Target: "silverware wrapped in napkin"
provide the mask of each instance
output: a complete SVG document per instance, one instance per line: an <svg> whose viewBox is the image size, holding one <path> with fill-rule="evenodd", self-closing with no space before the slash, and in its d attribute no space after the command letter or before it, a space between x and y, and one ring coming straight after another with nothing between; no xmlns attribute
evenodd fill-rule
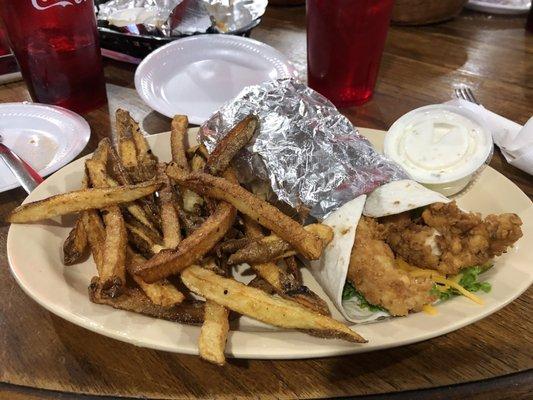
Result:
<svg viewBox="0 0 533 400"><path fill-rule="evenodd" d="M389 181L407 178L407 174L400 167L377 152L366 138L360 135L347 118L341 114L330 101L305 85L293 79L283 79L245 88L234 100L226 104L200 127L200 139L211 152L218 142L233 125L250 113L257 115L261 123L259 131L248 145L235 160L240 180L246 184L258 179L269 182L278 199L297 209L304 205L313 217L322 218L348 201Z"/></svg>

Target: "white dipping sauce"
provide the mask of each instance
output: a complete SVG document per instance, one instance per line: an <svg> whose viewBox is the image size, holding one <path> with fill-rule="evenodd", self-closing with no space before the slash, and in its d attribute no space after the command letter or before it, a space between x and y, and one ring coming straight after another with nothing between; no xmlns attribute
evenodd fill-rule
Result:
<svg viewBox="0 0 533 400"><path fill-rule="evenodd" d="M492 153L492 139L490 133L481 120L469 110L460 107L445 105L433 105L420 108L407 113L394 123L385 138L384 149L385 155L401 165L412 178L430 188L448 196L457 193L467 185L477 170L484 165Z"/></svg>

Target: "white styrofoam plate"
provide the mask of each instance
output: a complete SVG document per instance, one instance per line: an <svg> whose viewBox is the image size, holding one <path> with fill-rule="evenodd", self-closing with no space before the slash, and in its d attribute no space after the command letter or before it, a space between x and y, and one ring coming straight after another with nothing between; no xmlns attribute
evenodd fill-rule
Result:
<svg viewBox="0 0 533 400"><path fill-rule="evenodd" d="M49 175L73 160L85 147L90 137L90 128L87 122L79 115L61 107L32 103L5 103L0 105L0 134L5 145L11 149L44 177ZM19 182L4 163L0 161L0 193L20 186Z"/></svg>
<svg viewBox="0 0 533 400"><path fill-rule="evenodd" d="M527 13L531 6L531 0L470 0L465 7L477 11L495 14L520 14Z"/></svg>
<svg viewBox="0 0 533 400"><path fill-rule="evenodd" d="M285 56L270 46L252 39L230 35L199 35L177 40L159 48L144 59L137 69L135 76L135 86L141 98L153 109L170 118L177 114L188 115L190 123L200 124L209 118L222 104L232 99L246 86L258 84L264 81L294 76L294 69L289 64Z"/></svg>
<svg viewBox="0 0 533 400"><path fill-rule="evenodd" d="M437 306L438 314L434 316L423 313L412 314L407 317L384 320L370 325L360 325L353 327L370 342L366 344L354 344L341 341L316 338L300 332L284 330L264 325L248 318L241 318L236 329L230 332L226 350L229 357L271 359L292 359L320 357L365 352L405 345L439 336L473 323L497 311L516 298L528 288L533 280L533 253L527 247L533 240L533 205L530 199L512 182L488 166L468 191L456 200L461 208L478 211L484 214L514 212L522 218L524 235L508 253L496 260L494 267L482 277L492 283L492 292L478 294L486 302L482 307L464 297L457 297ZM65 268L62 263L62 245L73 223L73 218L65 217L39 223L10 226L7 243L8 260L15 279L27 294L48 310L69 321L97 333L139 346L179 353L198 354L199 326L189 326L152 318L91 303L88 297L87 286L97 271L92 260ZM25 202L34 201L58 193L79 188L85 161L81 159L68 165L49 178L27 198ZM170 160L169 133L147 137L155 153L164 161ZM366 136L381 151L385 132L360 128L360 133ZM323 298L328 299L309 272L303 269L304 283ZM343 320L340 314L328 300L334 318ZM190 140L194 145L193 134L198 130L192 130ZM523 318L529 317L524 310Z"/></svg>

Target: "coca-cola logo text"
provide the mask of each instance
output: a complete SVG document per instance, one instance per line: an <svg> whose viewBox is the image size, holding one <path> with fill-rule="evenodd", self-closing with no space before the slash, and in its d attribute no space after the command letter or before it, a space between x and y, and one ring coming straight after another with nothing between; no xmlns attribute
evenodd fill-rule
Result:
<svg viewBox="0 0 533 400"><path fill-rule="evenodd" d="M59 6L63 7L76 5L86 1L87 0L31 0L32 2L33 7L37 9L38 10L45 10L54 7Z"/></svg>

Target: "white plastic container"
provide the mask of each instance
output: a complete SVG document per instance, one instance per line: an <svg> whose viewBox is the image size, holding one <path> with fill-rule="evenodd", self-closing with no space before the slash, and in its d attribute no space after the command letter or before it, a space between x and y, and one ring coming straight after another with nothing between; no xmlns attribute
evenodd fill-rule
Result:
<svg viewBox="0 0 533 400"><path fill-rule="evenodd" d="M464 189L482 167L489 162L492 155L493 144L491 135L483 120L471 111L459 106L445 105L430 105L412 111L404 115L393 124L385 138L384 147L384 154L402 166L412 178L427 187L448 196L455 194Z"/></svg>

